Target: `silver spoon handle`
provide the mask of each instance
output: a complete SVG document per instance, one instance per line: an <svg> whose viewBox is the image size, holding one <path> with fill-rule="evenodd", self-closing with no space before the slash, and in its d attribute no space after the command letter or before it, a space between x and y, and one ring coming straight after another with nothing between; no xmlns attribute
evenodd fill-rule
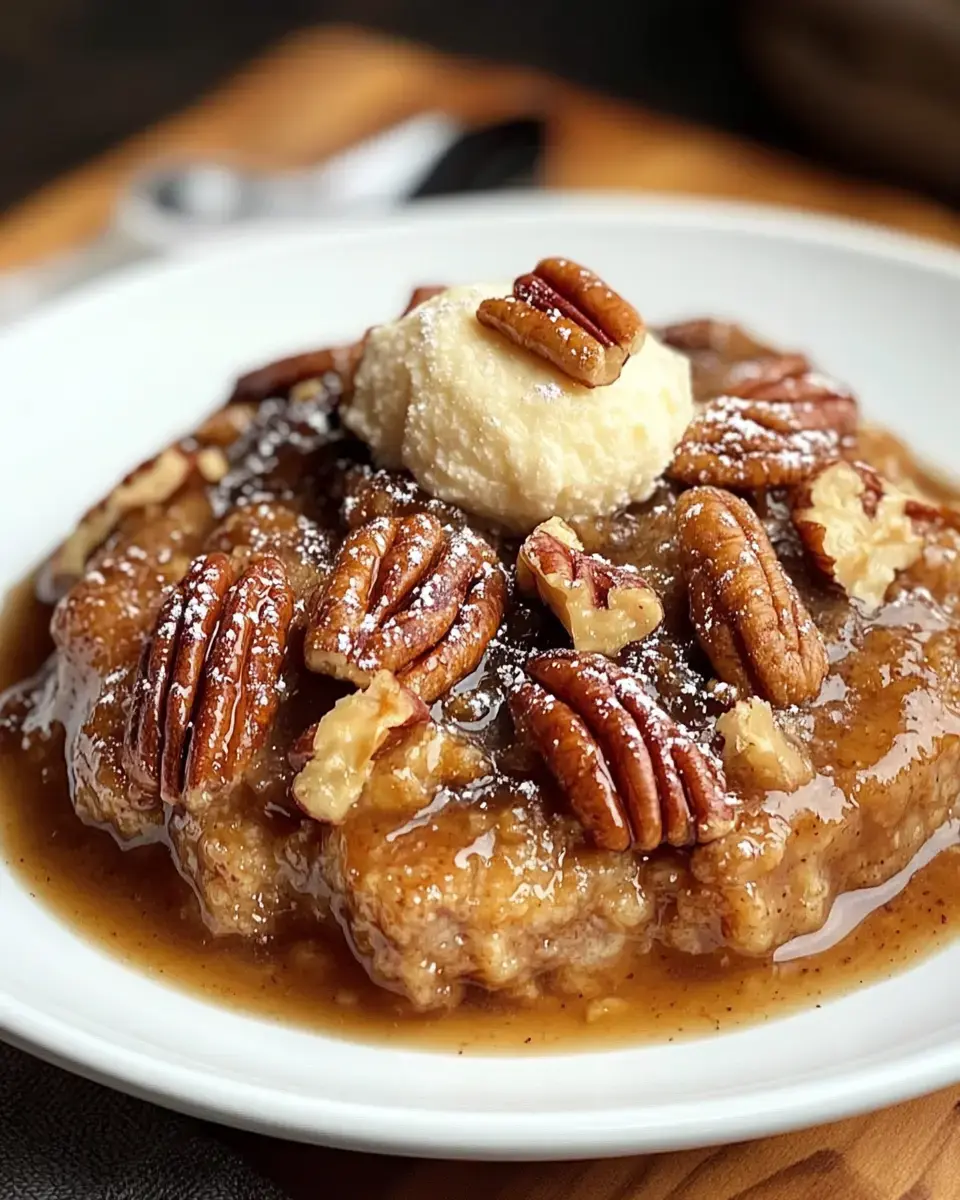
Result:
<svg viewBox="0 0 960 1200"><path fill-rule="evenodd" d="M213 162L173 162L144 171L119 198L111 224L102 235L78 249L61 254L14 272L0 273L0 325L22 315L55 296L128 263L185 248L200 249L204 238L232 227L269 219L320 218L382 210L402 201L439 158L460 136L463 128L440 113L426 113L396 125L348 149L314 168L293 172L254 174Z"/></svg>

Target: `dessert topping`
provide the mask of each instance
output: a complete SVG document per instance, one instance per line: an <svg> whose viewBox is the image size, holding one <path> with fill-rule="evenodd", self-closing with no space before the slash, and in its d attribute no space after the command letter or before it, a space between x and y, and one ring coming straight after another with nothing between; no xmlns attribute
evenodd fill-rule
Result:
<svg viewBox="0 0 960 1200"><path fill-rule="evenodd" d="M370 330L349 401L340 408L343 424L369 445L379 468L406 469L428 496L489 520L523 537L554 514L565 518L603 515L648 498L670 461L693 413L689 362L650 335L626 362L617 380L601 388L590 388L563 374L553 363L490 331L477 318L478 307L487 299L502 298L512 285L498 284L452 287L418 305L408 316ZM538 309L529 309L557 337L557 329ZM597 351L623 353L590 340Z"/></svg>
<svg viewBox="0 0 960 1200"><path fill-rule="evenodd" d="M302 353L277 360L238 378L227 404L258 404L268 399L287 399L295 388L316 382L329 398L331 407L351 388L353 375L363 351L363 340L352 344Z"/></svg>
<svg viewBox="0 0 960 1200"><path fill-rule="evenodd" d="M194 432L192 436L201 446L214 449L226 450L249 430L257 415L257 404L226 404L209 415ZM224 469L229 465L224 457Z"/></svg>
<svg viewBox="0 0 960 1200"><path fill-rule="evenodd" d="M960 511L948 505L921 499L911 496L907 496L905 502L905 511L907 516L922 529L945 528L960 530Z"/></svg>
<svg viewBox="0 0 960 1200"><path fill-rule="evenodd" d="M793 522L814 564L828 577L840 585L847 594L875 608L880 606L897 572L911 566L920 556L924 540L911 521L911 501L866 464L840 461L823 467L794 492L791 502Z"/></svg>
<svg viewBox="0 0 960 1200"><path fill-rule="evenodd" d="M800 746L790 739L779 725L769 703L756 697L738 702L718 719L716 728L723 741L723 764L728 780L744 788L791 793L812 779L814 774L812 765Z"/></svg>
<svg viewBox="0 0 960 1200"><path fill-rule="evenodd" d="M824 463L836 459L848 446L857 426L857 403L851 394L826 378L804 370L794 373L802 361L787 355L732 383L737 393L722 395L709 402L690 424L668 469L668 476L683 483L754 489L796 485Z"/></svg>
<svg viewBox="0 0 960 1200"><path fill-rule="evenodd" d="M737 360L749 359L763 350L761 344L753 339L740 325L712 318L697 318L668 325L658 331L661 338L666 344L687 354L709 353Z"/></svg>
<svg viewBox="0 0 960 1200"><path fill-rule="evenodd" d="M645 325L637 310L590 271L565 258L547 258L538 263L534 272L515 279L512 297L482 300L477 310L477 319L522 347L547 359L577 382L589 387L605 386L617 380L628 357L641 349L645 336Z"/></svg>
<svg viewBox="0 0 960 1200"><path fill-rule="evenodd" d="M745 398L776 398L782 394L790 394L791 389L799 385L788 383L789 380L798 380L810 375L810 364L805 355L793 353L779 355L769 354L747 359L730 365L726 373L724 391L728 394Z"/></svg>
<svg viewBox="0 0 960 1200"><path fill-rule="evenodd" d="M448 534L432 514L416 513L401 518L377 517L348 534L337 556L330 575L313 603L305 641L305 658L310 669L365 686L377 670L389 670L424 699L432 701L476 667L499 626L506 602L506 580L490 546L470 531Z"/></svg>
<svg viewBox="0 0 960 1200"><path fill-rule="evenodd" d="M823 639L779 561L761 522L746 501L718 488L702 487L683 493L677 503L678 538L689 589L690 614L699 639L719 677L748 694L752 692L780 707L800 703L816 695L829 668Z"/></svg>
<svg viewBox="0 0 960 1200"><path fill-rule="evenodd" d="M305 731L291 749L291 763L299 770L292 784L292 794L299 807L312 819L337 824L344 820L373 772L376 755L396 732L429 721L429 714L425 704L413 691L399 684L390 672L378 671L366 689L342 698L316 725Z"/></svg>
<svg viewBox="0 0 960 1200"><path fill-rule="evenodd" d="M509 703L519 734L540 754L573 810L598 846L605 849L650 851L663 843L680 846L715 840L733 829L734 815L719 766L646 694L633 675L600 656L561 651L534 657L527 664L529 675L515 689Z"/></svg>
<svg viewBox="0 0 960 1200"><path fill-rule="evenodd" d="M159 611L152 635L145 641L134 687L124 749L125 766L136 783L171 803L216 790L237 779L263 741L281 700L278 685L295 600L282 563L274 557L257 558L238 579L228 556L216 553L195 559L182 582L171 590Z"/></svg>
<svg viewBox="0 0 960 1200"><path fill-rule="evenodd" d="M129 473L108 495L85 514L69 537L54 553L44 568L45 589L53 596L61 594L83 574L88 560L129 513L168 501L195 474L208 483L220 482L227 469L227 461L221 449L210 445L192 452L175 445L167 448Z"/></svg>
<svg viewBox="0 0 960 1200"><path fill-rule="evenodd" d="M522 593L539 596L569 632L575 649L614 656L628 643L643 639L659 625L664 615L660 600L635 567L614 564L599 555L585 553L582 544L573 529L557 516L538 526L522 544L517 563L517 584Z"/></svg>

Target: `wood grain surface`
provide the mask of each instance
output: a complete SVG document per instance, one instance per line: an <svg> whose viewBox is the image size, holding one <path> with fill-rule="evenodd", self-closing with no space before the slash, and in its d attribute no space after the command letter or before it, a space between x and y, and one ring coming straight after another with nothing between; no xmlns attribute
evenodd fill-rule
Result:
<svg viewBox="0 0 960 1200"><path fill-rule="evenodd" d="M280 46L202 102L46 188L0 220L0 269L33 260L91 237L108 219L118 190L138 167L160 155L212 155L267 167L310 163L408 114L439 107L470 121L485 121L523 112L546 113L550 124L546 176L550 186L668 191L770 202L856 217L960 244L960 215L912 194L832 174L782 154L588 94L525 70L459 61L348 28L304 33ZM957 1200L960 1196L960 1087L872 1115L758 1142L716 1149L569 1164L466 1164L421 1162L314 1149L228 1131L223 1134L288 1190L293 1200L343 1194L379 1200L691 1200Z"/></svg>

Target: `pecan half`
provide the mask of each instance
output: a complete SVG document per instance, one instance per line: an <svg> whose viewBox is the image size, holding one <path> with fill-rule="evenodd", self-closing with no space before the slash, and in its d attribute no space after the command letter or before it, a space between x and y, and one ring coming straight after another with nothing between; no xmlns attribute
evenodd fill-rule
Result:
<svg viewBox="0 0 960 1200"><path fill-rule="evenodd" d="M737 324L711 318L697 318L671 324L659 329L659 336L666 344L687 354L709 353L727 360L744 360L766 353L765 347Z"/></svg>
<svg viewBox="0 0 960 1200"><path fill-rule="evenodd" d="M201 446L226 450L247 433L256 418L258 406L253 404L238 404L224 405L209 415L194 432L192 436Z"/></svg>
<svg viewBox="0 0 960 1200"><path fill-rule="evenodd" d="M354 375L364 351L365 338L354 343L302 353L277 360L245 374L237 379L227 404L259 404L268 399L325 399L331 409L336 407L342 398L351 392ZM406 315L422 303L445 290L444 286L429 285L415 288L401 316Z"/></svg>
<svg viewBox="0 0 960 1200"><path fill-rule="evenodd" d="M946 504L942 504L913 497L907 497L905 503L905 513L921 529L947 528L960 531L960 511Z"/></svg>
<svg viewBox="0 0 960 1200"><path fill-rule="evenodd" d="M852 395L823 377L807 371L794 373L800 361L789 356L767 362L766 366L733 382L738 394L726 394L709 401L689 425L666 474L682 483L756 489L795 485L809 476L823 463L836 459L850 444L857 425L857 404Z"/></svg>
<svg viewBox="0 0 960 1200"><path fill-rule="evenodd" d="M470 531L449 534L431 514L415 513L401 518L376 517L348 534L336 558L330 576L313 603L305 641L305 657L309 669L366 686L375 671L387 669L428 702L437 698L476 667L501 622L506 600L506 579L489 546Z"/></svg>
<svg viewBox="0 0 960 1200"><path fill-rule="evenodd" d="M661 844L685 846L717 839L732 830L734 817L720 768L644 691L631 674L600 656L562 651L533 657L526 665L530 676L516 687L509 703L519 734L540 754L581 823L602 849L651 851Z"/></svg>
<svg viewBox="0 0 960 1200"><path fill-rule="evenodd" d="M523 541L517 563L517 585L522 593L539 596L570 633L575 649L614 656L628 643L644 639L663 619L663 608L659 599L635 567L612 564L599 555L586 553L574 530L559 518L555 517L539 526Z"/></svg>
<svg viewBox="0 0 960 1200"><path fill-rule="evenodd" d="M177 445L167 448L129 473L110 493L84 514L71 534L46 562L38 580L38 592L45 601L53 602L65 593L83 574L90 557L106 540L128 514L167 502L192 479L209 483L220 482L227 469L227 461L221 449L209 445L192 451Z"/></svg>
<svg viewBox="0 0 960 1200"><path fill-rule="evenodd" d="M363 340L352 344L308 352L280 359L238 377L227 404L258 404L268 399L288 399L294 389L312 385L328 397L331 408L335 407L343 395L349 392L355 371L363 351Z"/></svg>
<svg viewBox="0 0 960 1200"><path fill-rule="evenodd" d="M898 571L908 568L920 557L924 537L914 528L909 508L911 501L866 464L840 461L821 468L791 495L791 513L797 530L812 561L822 573L842 587L847 594L875 608L880 606Z"/></svg>
<svg viewBox="0 0 960 1200"><path fill-rule="evenodd" d="M696 488L679 496L676 510L679 544L689 588L690 615L699 639L720 678L748 693L753 692L779 706L801 703L817 694L828 669L826 650L820 634L779 561L761 522L746 501L717 488Z"/></svg>
<svg viewBox="0 0 960 1200"><path fill-rule="evenodd" d="M805 355L791 353L776 355L763 355L734 363L727 370L725 391L731 395L744 398L776 398L782 389L788 395L794 385L786 381L804 378L816 379L810 372L810 365Z"/></svg>
<svg viewBox="0 0 960 1200"><path fill-rule="evenodd" d="M349 468L344 477L341 514L348 530L354 530L376 517L401 517L420 512L427 512L434 516L447 528L461 528L465 522L463 510L435 498L425 491L408 475L386 469L375 469L365 464Z"/></svg>
<svg viewBox="0 0 960 1200"><path fill-rule="evenodd" d="M182 582L170 592L159 611L152 634L144 645L134 686L123 759L130 775L142 788L157 792L170 804L195 794L215 791L237 779L262 743L279 703L278 683L295 600L281 561L271 557L256 559L238 579L228 556L216 553L195 559Z"/></svg>
<svg viewBox="0 0 960 1200"><path fill-rule="evenodd" d="M476 311L478 320L522 347L546 359L576 381L590 388L614 383L630 355L639 352L645 338L645 325L637 310L590 271L564 258L547 258L538 263L534 272L515 279L512 297L483 300Z"/></svg>
<svg viewBox="0 0 960 1200"><path fill-rule="evenodd" d="M397 732L429 721L429 712L423 701L410 689L401 685L390 672L382 671L375 674L367 688L342 698L318 723L304 732L291 749L291 762L299 770L292 784L292 794L299 807L313 819L330 823L341 823L359 797L372 773L376 756Z"/></svg>

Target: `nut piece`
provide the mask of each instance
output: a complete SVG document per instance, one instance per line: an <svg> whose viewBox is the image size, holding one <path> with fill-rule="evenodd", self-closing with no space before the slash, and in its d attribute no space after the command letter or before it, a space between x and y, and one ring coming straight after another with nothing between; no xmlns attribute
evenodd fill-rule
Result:
<svg viewBox="0 0 960 1200"><path fill-rule="evenodd" d="M400 671L397 676L405 686L428 702L433 702L478 666L485 650L501 623L507 600L507 581L503 570L498 563L486 561L480 565L478 577L470 587L452 625L439 643Z"/></svg>
<svg viewBox="0 0 960 1200"><path fill-rule="evenodd" d="M348 530L353 531L376 517L400 517L426 512L436 517L447 529L463 527L465 515L461 509L438 500L425 491L408 475L363 464L349 468L344 476L341 515Z"/></svg>
<svg viewBox="0 0 960 1200"><path fill-rule="evenodd" d="M777 723L773 710L766 701L755 697L738 702L718 719L716 728L723 740L723 762L727 778L745 789L792 792L810 781L814 775L813 767L803 750L787 736Z"/></svg>
<svg viewBox="0 0 960 1200"><path fill-rule="evenodd" d="M477 310L477 319L522 347L547 359L577 382L588 387L608 385L618 378L628 357L640 351L645 338L645 324L636 310L590 271L564 258L547 258L538 263L533 273L516 278L512 297L482 300Z"/></svg>
<svg viewBox="0 0 960 1200"><path fill-rule="evenodd" d="M335 407L342 396L350 390L354 373L363 351L363 340L352 344L303 353L278 360L238 377L227 404L258 404L271 398L286 399L294 389L315 382L329 398L331 408Z"/></svg>
<svg viewBox="0 0 960 1200"><path fill-rule="evenodd" d="M202 446L212 449L226 450L248 432L257 415L257 406L253 404L224 405L209 415L193 433L192 437ZM224 463L226 467L226 459L224 455Z"/></svg>
<svg viewBox="0 0 960 1200"><path fill-rule="evenodd" d="M731 831L735 819L719 766L645 693L633 676L601 656L562 651L533 657L527 665L530 678L518 684L509 703L519 734L538 751L577 816L600 848L622 851L632 848L649 852L664 842L677 847L714 840Z"/></svg>
<svg viewBox="0 0 960 1200"><path fill-rule="evenodd" d="M305 638L305 657L309 669L366 686L377 670L389 670L426 701L433 701L478 665L502 618L506 600L506 580L490 546L469 531L446 534L438 519L423 512L401 517L376 517L347 535L327 581L314 602Z"/></svg>
<svg viewBox="0 0 960 1200"><path fill-rule="evenodd" d="M400 685L390 672L378 671L366 689L343 698L313 727L302 735L297 744L302 751L293 761L301 768L292 783L293 796L300 808L313 819L336 824L341 823L360 795L373 770L375 757L394 733L429 720L429 713L423 701L409 689Z"/></svg>
<svg viewBox="0 0 960 1200"><path fill-rule="evenodd" d="M741 396L746 400L797 400L803 396L814 398L829 391L827 380L811 371L809 361L805 354L762 354L756 358L735 362L727 369L724 392L729 396Z"/></svg>
<svg viewBox="0 0 960 1200"><path fill-rule="evenodd" d="M779 706L801 703L817 695L828 668L825 646L819 632L782 567L758 517L745 501L717 488L697 488L680 495L676 508L679 542L689 589L690 615L700 641L720 678L747 693L755 693Z"/></svg>
<svg viewBox="0 0 960 1200"><path fill-rule="evenodd" d="M166 803L188 802L228 785L242 773L267 733L281 699L278 684L295 599L281 561L271 557L258 558L237 579L229 557L217 552L195 559L180 585L172 590L159 610L153 633L145 642L133 691L123 759L130 776L147 791L158 792Z"/></svg>
<svg viewBox="0 0 960 1200"><path fill-rule="evenodd" d="M49 559L43 570L43 592L52 597L62 595L83 574L89 559L129 513L168 501L196 473L207 482L216 483L227 471L227 462L221 450L210 446L197 451L187 451L178 446L171 446L133 470L102 500L83 516L74 530Z"/></svg>
<svg viewBox="0 0 960 1200"><path fill-rule="evenodd" d="M960 511L946 504L942 504L909 496L906 496L905 511L907 516L923 531L929 531L939 528L946 528L954 530L960 530Z"/></svg>
<svg viewBox="0 0 960 1200"><path fill-rule="evenodd" d="M852 597L874 608L879 607L898 572L911 566L922 553L923 539L911 520L907 496L885 481L872 468L862 463L839 462L822 467L793 494L791 502L792 519L811 559L826 576L839 584Z"/></svg>
<svg viewBox="0 0 960 1200"><path fill-rule="evenodd" d="M671 324L659 330L660 339L672 347L688 354L709 353L727 360L740 360L752 358L765 352L765 347L738 325L712 318L699 318Z"/></svg>
<svg viewBox="0 0 960 1200"><path fill-rule="evenodd" d="M659 625L663 617L663 609L658 597L634 567L612 564L599 555L586 553L574 530L559 518L555 517L537 527L522 544L517 563L517 583L520 591L528 595L538 595L569 632L576 650L614 656L628 643L643 639Z"/></svg>
<svg viewBox="0 0 960 1200"><path fill-rule="evenodd" d="M853 396L828 379L807 371L792 375L801 361L785 355L735 382L735 395L722 395L709 402L689 426L666 474L682 483L756 489L795 485L811 475L819 466L838 457L849 445L857 424L857 405Z"/></svg>

